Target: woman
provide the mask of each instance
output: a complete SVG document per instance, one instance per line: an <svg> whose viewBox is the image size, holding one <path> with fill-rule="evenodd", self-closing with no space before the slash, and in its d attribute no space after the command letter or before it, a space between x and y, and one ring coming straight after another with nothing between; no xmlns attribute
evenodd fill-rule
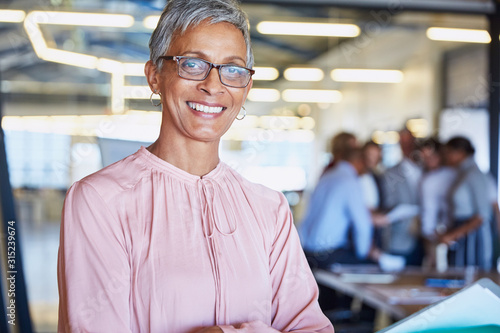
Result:
<svg viewBox="0 0 500 333"><path fill-rule="evenodd" d="M333 328L319 308L317 286L305 260L286 200L282 194L247 181L218 159L219 140L238 114L250 89L253 60L250 45L247 18L234 0L171 0L165 9L150 41L151 59L144 68L150 89L160 95L163 115L159 139L150 146L74 184L67 194L62 222L58 272L60 299L59 332L273 332L282 331L333 332Z"/></svg>
<svg viewBox="0 0 500 333"><path fill-rule="evenodd" d="M450 229L440 237L440 241L451 246L452 253L451 264L460 267L471 265L476 266L484 270L490 270L492 266L493 242L491 223L493 212L488 190L489 186L489 180L487 175L483 174L474 161L475 150L470 141L463 137L455 137L448 141L445 147L446 160L447 164L457 169L458 174L448 196L452 221Z"/></svg>

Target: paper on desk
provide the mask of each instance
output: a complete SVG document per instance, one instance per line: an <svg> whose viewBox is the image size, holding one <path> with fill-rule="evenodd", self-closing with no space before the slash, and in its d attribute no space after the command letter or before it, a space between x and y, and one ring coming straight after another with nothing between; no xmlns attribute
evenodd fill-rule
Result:
<svg viewBox="0 0 500 333"><path fill-rule="evenodd" d="M446 298L446 295L444 295L434 288L418 286L408 286L406 289L396 285L391 285L387 286L368 286L367 288L375 293L382 295L386 300L386 302L393 305L398 304L414 305L425 304L431 304Z"/></svg>
<svg viewBox="0 0 500 333"><path fill-rule="evenodd" d="M402 333L419 332L427 330L437 329L462 328L474 326L489 325L500 325L500 317L499 313L500 305L500 299L490 290L480 285L476 284L468 288L453 296L448 298L402 323L384 332L391 333Z"/></svg>
<svg viewBox="0 0 500 333"><path fill-rule="evenodd" d="M412 218L418 215L420 211L419 207L418 205L406 204L399 204L390 211L387 215L388 220L392 223L402 220Z"/></svg>
<svg viewBox="0 0 500 333"><path fill-rule="evenodd" d="M340 278L343 282L350 283L354 283L377 284L388 284L392 283L396 280L396 276L392 274L386 274L380 273L374 274L364 273L366 274L360 273L340 273Z"/></svg>

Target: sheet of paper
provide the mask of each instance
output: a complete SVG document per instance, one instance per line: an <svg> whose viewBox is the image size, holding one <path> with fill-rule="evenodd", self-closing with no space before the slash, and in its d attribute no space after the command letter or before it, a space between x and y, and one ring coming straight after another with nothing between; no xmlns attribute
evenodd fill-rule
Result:
<svg viewBox="0 0 500 333"><path fill-rule="evenodd" d="M474 326L489 325L500 325L500 298L495 295L492 291L480 285L476 284L459 293L448 298L411 318L408 320L386 331L388 333L403 333L420 332L426 330L452 328L462 328Z"/></svg>
<svg viewBox="0 0 500 333"><path fill-rule="evenodd" d="M402 220L412 218L418 215L420 211L419 207L418 205L404 204L399 204L390 211L387 215L388 220L392 223Z"/></svg>
<svg viewBox="0 0 500 333"><path fill-rule="evenodd" d="M344 282L351 283L355 283L378 284L388 284L392 283L396 280L396 276L392 274L384 274L380 273L376 274L372 274L366 273L367 274L359 273L344 273L340 275L340 279Z"/></svg>

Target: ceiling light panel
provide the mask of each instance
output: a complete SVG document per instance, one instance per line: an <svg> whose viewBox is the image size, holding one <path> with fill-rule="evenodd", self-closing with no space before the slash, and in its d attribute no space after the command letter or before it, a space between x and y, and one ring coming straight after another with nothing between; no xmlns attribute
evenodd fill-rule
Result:
<svg viewBox="0 0 500 333"><path fill-rule="evenodd" d="M152 30L155 29L159 21L160 15L151 15L144 18L143 23L144 27L145 27Z"/></svg>
<svg viewBox="0 0 500 333"><path fill-rule="evenodd" d="M398 83L402 81L404 76L402 72L398 70L391 70L369 69L334 69L331 73L331 77L334 81L343 82L359 82L382 83Z"/></svg>
<svg viewBox="0 0 500 333"><path fill-rule="evenodd" d="M289 68L284 71L284 76L287 80L292 81L321 81L324 77L324 73L321 69L317 68Z"/></svg>
<svg viewBox="0 0 500 333"><path fill-rule="evenodd" d="M280 98L280 92L276 89L252 88L254 89L251 89L248 95L248 100L258 102L275 102L279 100Z"/></svg>
<svg viewBox="0 0 500 333"><path fill-rule="evenodd" d="M15 23L19 23L24 21L26 15L24 11L20 10L0 10L0 22Z"/></svg>
<svg viewBox="0 0 500 333"><path fill-rule="evenodd" d="M36 17L37 23L61 25L84 26L107 27L127 28L132 26L135 21L133 16L124 14L111 14L89 13L61 12L52 12L36 11L31 13Z"/></svg>
<svg viewBox="0 0 500 333"><path fill-rule="evenodd" d="M282 97L284 101L291 102L314 103L339 103L342 99L342 95L339 91L335 90L324 90L302 89L287 89L282 92Z"/></svg>
<svg viewBox="0 0 500 333"><path fill-rule="evenodd" d="M253 80L260 80L271 81L276 80L279 76L279 72L276 68L272 67L254 67L255 73L252 77Z"/></svg>
<svg viewBox="0 0 500 333"><path fill-rule="evenodd" d="M282 35L316 36L335 37L357 37L360 33L360 28L353 24L318 23L294 22L261 21L257 26L257 31L263 34Z"/></svg>
<svg viewBox="0 0 500 333"><path fill-rule="evenodd" d="M446 28L432 27L427 29L426 34L429 39L439 41L452 41L457 42L480 43L490 43L491 39L490 35L486 30L470 29Z"/></svg>

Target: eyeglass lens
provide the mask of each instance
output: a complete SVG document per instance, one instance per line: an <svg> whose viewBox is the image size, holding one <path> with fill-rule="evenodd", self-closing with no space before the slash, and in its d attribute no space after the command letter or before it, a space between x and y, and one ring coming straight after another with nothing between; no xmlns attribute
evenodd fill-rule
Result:
<svg viewBox="0 0 500 333"><path fill-rule="evenodd" d="M201 59L193 58L178 58L179 71L179 75L187 79L198 80L203 80L207 77L212 66L212 64ZM249 82L251 76L249 70L243 67L232 65L220 65L218 66L220 80L222 84L234 87L245 87Z"/></svg>

